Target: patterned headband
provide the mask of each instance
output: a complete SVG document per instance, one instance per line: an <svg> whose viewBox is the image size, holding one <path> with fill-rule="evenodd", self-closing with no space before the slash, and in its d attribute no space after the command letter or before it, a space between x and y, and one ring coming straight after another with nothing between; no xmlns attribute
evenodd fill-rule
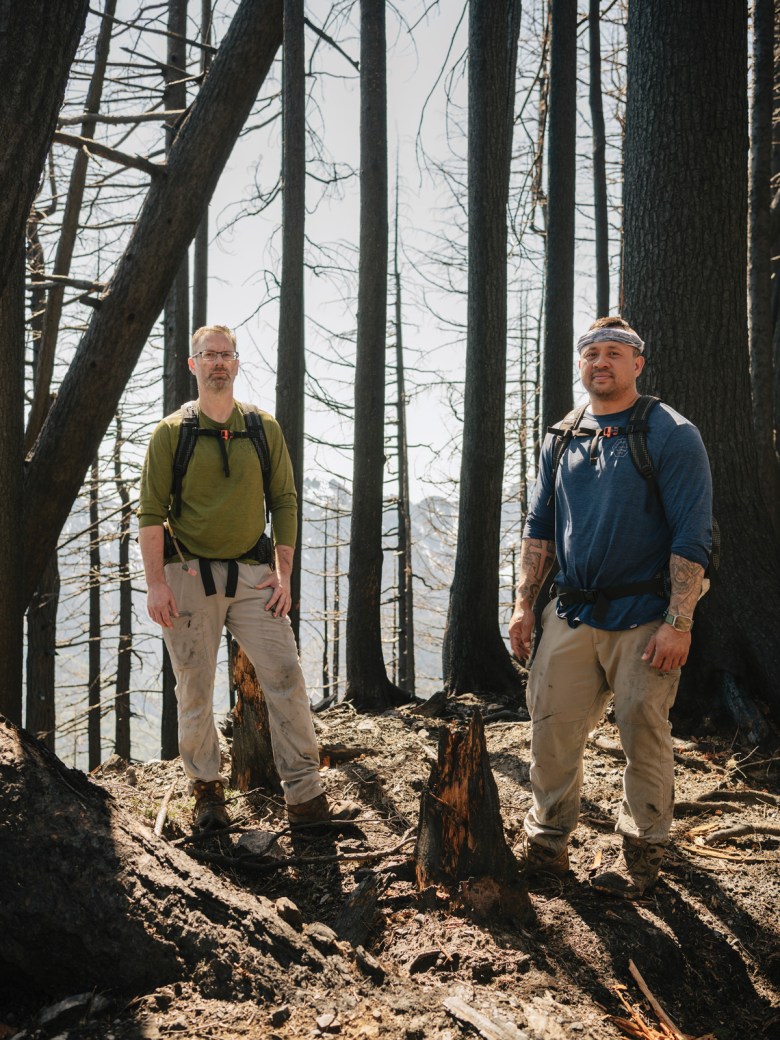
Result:
<svg viewBox="0 0 780 1040"><path fill-rule="evenodd" d="M584 348L596 342L616 342L628 344L638 349L640 353L644 352L644 341L632 330L628 330L616 327L600 327L584 334L577 342L577 352L581 354Z"/></svg>

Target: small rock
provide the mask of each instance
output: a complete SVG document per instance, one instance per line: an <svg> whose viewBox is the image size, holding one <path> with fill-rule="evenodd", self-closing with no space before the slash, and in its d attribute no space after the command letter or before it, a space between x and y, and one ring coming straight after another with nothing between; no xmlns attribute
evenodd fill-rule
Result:
<svg viewBox="0 0 780 1040"><path fill-rule="evenodd" d="M241 835L236 845L238 851L242 854L279 858L282 853L278 846L279 834L273 831L254 830Z"/></svg>
<svg viewBox="0 0 780 1040"><path fill-rule="evenodd" d="M326 1013L317 1017L316 1022L319 1029L323 1032L339 1032L341 1028L337 1014L333 1013Z"/></svg>
<svg viewBox="0 0 780 1040"><path fill-rule="evenodd" d="M305 927L305 933L312 941L316 945L325 952L327 952L335 948L338 942L338 937L334 931L322 922L315 921Z"/></svg>
<svg viewBox="0 0 780 1040"><path fill-rule="evenodd" d="M366 951L361 945L354 948L354 954L357 965L362 972L374 981L381 983L386 978L386 971L382 964L371 954Z"/></svg>
<svg viewBox="0 0 780 1040"><path fill-rule="evenodd" d="M288 1005L284 1005L272 1010L269 1017L270 1024L275 1027L280 1026L290 1018L291 1012Z"/></svg>
<svg viewBox="0 0 780 1040"><path fill-rule="evenodd" d="M302 931L303 927L303 917L300 910L294 902L286 897L281 897L275 901L276 912L280 918L297 931Z"/></svg>

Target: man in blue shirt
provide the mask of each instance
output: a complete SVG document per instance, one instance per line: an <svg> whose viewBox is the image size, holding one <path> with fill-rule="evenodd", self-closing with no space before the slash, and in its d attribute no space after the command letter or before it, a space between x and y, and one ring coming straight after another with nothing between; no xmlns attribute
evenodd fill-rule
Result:
<svg viewBox="0 0 780 1040"><path fill-rule="evenodd" d="M557 555L557 592L543 614L544 631L530 673L527 696L532 725L530 774L534 802L525 820L524 868L527 874L547 872L563 876L569 869L567 842L579 816L584 746L612 694L616 719L626 759L623 800L616 828L624 842L616 865L591 881L595 888L631 899L640 897L657 879L673 816L673 755L669 714L690 646L694 609L699 598L711 544L711 479L706 452L696 427L665 404L657 404L650 413L646 444L655 472L657 493L632 461L626 430L644 363L644 342L624 320L613 317L599 319L578 342L580 377L590 404L553 473L554 433L547 436L540 455L539 472L523 534L516 604L509 628L511 646L518 659L528 659L534 624L533 605Z"/></svg>

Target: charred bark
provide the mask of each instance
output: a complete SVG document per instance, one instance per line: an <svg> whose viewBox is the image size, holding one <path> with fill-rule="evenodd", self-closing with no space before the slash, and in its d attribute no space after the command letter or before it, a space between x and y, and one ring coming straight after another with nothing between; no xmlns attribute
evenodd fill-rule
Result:
<svg viewBox="0 0 780 1040"><path fill-rule="evenodd" d="M283 922L268 899L245 893L218 878L130 816L108 793L75 770L69 770L37 740L0 718L0 783L4 792L0 826L0 869L9 898L0 901L0 929L3 935L0 968L25 977L29 991L57 997L95 988L131 995L184 979L195 981L205 996L262 1000L284 993L294 998L296 987L310 971L327 985L338 986L345 965L336 958L321 956L308 940Z"/></svg>
<svg viewBox="0 0 780 1040"><path fill-rule="evenodd" d="M548 131L548 190L544 304L544 347L541 395L541 414L543 431L561 419L573 406L573 344L576 145L577 25L577 0L558 0L552 5L552 18Z"/></svg>
<svg viewBox="0 0 780 1040"><path fill-rule="evenodd" d="M5 287L0 293L0 355L3 359L4 374L0 382L0 471L3 475L3 507L0 512L0 587L4 591L0 600L0 711L20 725L22 721L23 652L23 625L25 600L23 596L24 569L20 545L19 511L23 509L24 370L25 352L24 319L24 236L20 234L9 242L4 257L13 256L14 263L6 279Z"/></svg>
<svg viewBox="0 0 780 1040"><path fill-rule="evenodd" d="M422 795L415 856L417 884L420 890L437 883L453 889L462 882L495 881L497 898L517 908L518 903L531 910L524 883L520 881L518 864L505 840L496 784L490 767L481 715L476 710L466 730L443 729L440 736L437 763L433 766L427 788Z"/></svg>
<svg viewBox="0 0 780 1040"><path fill-rule="evenodd" d="M443 651L444 687L449 692L488 692L520 697L519 681L499 629L499 553L505 445L507 234L506 212L510 169L520 5L516 0L503 0L499 4L473 0L469 5L468 282L466 375L457 552Z"/></svg>
<svg viewBox="0 0 780 1040"><path fill-rule="evenodd" d="M697 714L706 706L719 671L730 672L771 705L776 717L780 716L780 649L775 612L765 606L780 601L780 565L759 477L751 414L747 330L746 277L747 172L745 151L747 118L747 43L744 5L737 0L719 4L717 20L704 0L676 6L657 0L629 5L628 97L625 169L625 315L646 340L647 365L640 385L643 393L656 393L698 425L710 456L714 482L714 511L720 525L722 544L720 571L710 593L697 608L691 661L684 672L680 704Z"/></svg>
<svg viewBox="0 0 780 1040"><path fill-rule="evenodd" d="M291 580L292 606L289 615L295 638L299 643L302 551L305 350L304 327L304 259L306 152L304 11L303 0L284 0L282 122L282 257L276 387L276 416L284 433L292 465L298 501L297 532Z"/></svg>
<svg viewBox="0 0 780 1040"><path fill-rule="evenodd" d="M609 233L606 172L606 140L602 93L600 0L589 0L589 42L590 46L589 63L590 87L589 94L592 128L595 257L596 263L596 316L609 315Z"/></svg>
<svg viewBox="0 0 780 1040"><path fill-rule="evenodd" d="M361 107L360 140L361 169L360 234L357 343L355 381L355 409L352 512L347 620L347 697L359 711L381 711L408 699L389 680L383 655L381 631L381 598L383 561L382 524L385 455L384 442L386 323L388 252L386 39L384 0L361 0L361 48L360 71Z"/></svg>
<svg viewBox="0 0 780 1040"><path fill-rule="evenodd" d="M233 712L233 736L230 785L244 792L258 788L277 795L282 795L281 782L274 762L267 708L263 692L251 663L246 655L236 642L231 642L231 663L234 686L236 693L236 703Z"/></svg>

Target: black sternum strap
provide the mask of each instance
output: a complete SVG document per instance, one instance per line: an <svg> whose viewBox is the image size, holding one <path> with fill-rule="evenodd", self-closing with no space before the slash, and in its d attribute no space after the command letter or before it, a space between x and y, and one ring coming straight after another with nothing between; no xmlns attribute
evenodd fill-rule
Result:
<svg viewBox="0 0 780 1040"><path fill-rule="evenodd" d="M222 459L223 469L225 477L230 477L230 471L227 444L230 440L240 438L245 438L249 436L246 430L240 431L233 431L226 429L217 429L200 427L197 431L197 436L212 436L218 439L219 446Z"/></svg>

